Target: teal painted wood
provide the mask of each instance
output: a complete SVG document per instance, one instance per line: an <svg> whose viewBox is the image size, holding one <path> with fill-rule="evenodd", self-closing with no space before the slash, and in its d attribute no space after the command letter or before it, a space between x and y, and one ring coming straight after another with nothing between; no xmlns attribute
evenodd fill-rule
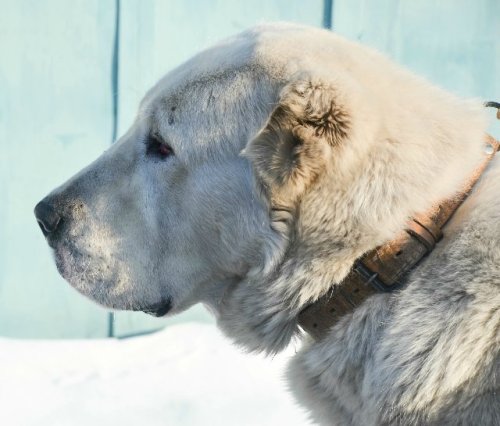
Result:
<svg viewBox="0 0 500 426"><path fill-rule="evenodd" d="M2 1L0 19L0 220L0 335L24 337L69 337L104 336L106 331L106 312L81 296L59 277L46 244L33 216L34 205L47 193L97 156L111 143L111 94L110 89L113 24L113 2L109 0L51 1Z"/></svg>
<svg viewBox="0 0 500 426"><path fill-rule="evenodd" d="M270 21L293 21L317 26L321 26L323 21L323 0L309 0L306 8L300 0L256 1L207 0L202 2L194 0L153 0L145 2L140 0L121 0L121 20L119 83L119 133L123 134L132 123L140 101L145 92L161 77L168 71L183 62L200 50L221 39L261 22ZM158 320L140 313L115 313L115 335L124 335L183 321L213 321L204 309L198 306L180 316L165 320Z"/></svg>
<svg viewBox="0 0 500 426"><path fill-rule="evenodd" d="M500 100L500 0L381 0L376 2L368 0L335 0L333 11L333 29L340 34L374 47L436 84L460 96L481 98L487 100ZM500 136L498 124L492 124L491 130L496 136ZM495 113L491 111L492 121Z"/></svg>

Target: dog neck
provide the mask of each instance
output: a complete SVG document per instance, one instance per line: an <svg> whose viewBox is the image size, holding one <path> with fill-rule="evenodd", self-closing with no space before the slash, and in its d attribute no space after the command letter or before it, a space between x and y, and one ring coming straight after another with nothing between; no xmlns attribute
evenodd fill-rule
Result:
<svg viewBox="0 0 500 426"><path fill-rule="evenodd" d="M355 262L354 267L341 284L332 287L331 291L304 309L299 315L298 323L302 329L316 339L320 339L325 336L329 329L345 315L358 307L370 296L379 292L391 292L398 289L403 285L406 275L412 270L432 251L443 235L443 228L470 193L477 182L499 149L500 143L491 136L487 136L485 152L485 158L472 174L459 192L452 197L441 201L424 214L417 215L408 222L407 228L394 239L370 251Z"/></svg>

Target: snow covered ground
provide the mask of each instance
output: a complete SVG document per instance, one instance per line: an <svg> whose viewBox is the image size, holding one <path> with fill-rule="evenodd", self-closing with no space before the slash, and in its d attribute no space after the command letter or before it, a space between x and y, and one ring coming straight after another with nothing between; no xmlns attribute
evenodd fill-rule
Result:
<svg viewBox="0 0 500 426"><path fill-rule="evenodd" d="M202 425L233 426L308 425L306 415L296 405L286 390L283 375L287 354L272 359L243 354L226 340L213 325L191 323L173 326L154 334L121 340L112 339L94 340L17 340L0 338L0 425L72 426L89 425L150 426L163 425L181 426Z"/></svg>

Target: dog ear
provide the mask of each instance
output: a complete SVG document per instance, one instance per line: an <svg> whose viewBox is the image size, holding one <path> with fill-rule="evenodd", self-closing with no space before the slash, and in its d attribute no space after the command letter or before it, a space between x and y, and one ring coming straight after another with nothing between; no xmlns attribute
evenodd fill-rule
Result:
<svg viewBox="0 0 500 426"><path fill-rule="evenodd" d="M324 168L328 153L341 144L348 134L350 126L349 116L335 89L325 84L308 79L292 83L284 88L277 106L271 114L265 126L247 146L243 154L252 162L255 172L271 195L271 200L281 204L293 204L297 199L317 178Z"/></svg>

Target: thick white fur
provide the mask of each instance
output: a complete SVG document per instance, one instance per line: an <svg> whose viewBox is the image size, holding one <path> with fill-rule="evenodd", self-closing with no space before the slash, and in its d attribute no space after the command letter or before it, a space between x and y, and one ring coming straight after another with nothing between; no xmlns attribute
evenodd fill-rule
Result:
<svg viewBox="0 0 500 426"><path fill-rule="evenodd" d="M198 55L166 76L146 95L134 126L119 142L92 165L50 195L66 217L67 239L53 243L60 271L80 292L109 307L145 310L169 300L174 314L197 302L205 303L217 316L219 326L238 344L252 351L277 352L295 336L305 342L290 366L290 388L316 421L326 425L440 424L500 425L500 274L497 267L500 257L500 170L497 159L445 230L446 237L396 294L374 296L336 325L320 343L299 334L296 314L342 280L360 255L392 238L412 215L424 211L439 200L454 195L482 158L486 120L479 101L461 101L402 69L378 53L323 30L280 24L254 28ZM152 131L173 148L175 155L163 161L146 155L144 142Z"/></svg>

